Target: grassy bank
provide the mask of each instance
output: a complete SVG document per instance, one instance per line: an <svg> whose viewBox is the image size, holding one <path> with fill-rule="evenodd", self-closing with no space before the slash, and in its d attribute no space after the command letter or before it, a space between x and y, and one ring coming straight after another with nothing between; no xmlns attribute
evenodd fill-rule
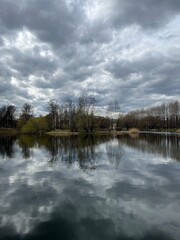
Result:
<svg viewBox="0 0 180 240"><path fill-rule="evenodd" d="M46 132L45 134L53 136L66 136L77 135L80 133L76 132L72 132L68 130L57 130L59 129L51 131L50 132Z"/></svg>
<svg viewBox="0 0 180 240"><path fill-rule="evenodd" d="M46 132L47 135L56 136L64 136L79 135L91 134L96 135L122 135L126 133L128 132L122 131L116 131L102 130L98 130L91 132L86 132L82 131L78 132L72 132L68 130L52 130L54 131Z"/></svg>

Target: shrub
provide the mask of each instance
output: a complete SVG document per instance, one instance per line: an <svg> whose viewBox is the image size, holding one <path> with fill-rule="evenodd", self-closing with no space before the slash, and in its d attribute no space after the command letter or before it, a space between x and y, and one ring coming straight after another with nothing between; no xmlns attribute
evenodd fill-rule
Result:
<svg viewBox="0 0 180 240"><path fill-rule="evenodd" d="M49 122L47 117L40 117L38 118L33 118L29 119L27 123L22 127L21 132L27 134L40 134L47 131L50 127L49 126Z"/></svg>

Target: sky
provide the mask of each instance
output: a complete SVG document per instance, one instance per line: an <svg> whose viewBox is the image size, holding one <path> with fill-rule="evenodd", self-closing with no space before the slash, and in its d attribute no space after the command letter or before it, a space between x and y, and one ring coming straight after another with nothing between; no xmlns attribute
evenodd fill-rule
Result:
<svg viewBox="0 0 180 240"><path fill-rule="evenodd" d="M96 96L99 108L105 109L109 102L115 100L119 102L121 110L125 112L139 108L147 107L180 99L180 0L174 0L47 0L0 0L0 106L6 104L15 104L19 109L26 102L32 104L39 113L45 111L49 99L56 99L61 105L68 96L74 99L84 94Z"/></svg>

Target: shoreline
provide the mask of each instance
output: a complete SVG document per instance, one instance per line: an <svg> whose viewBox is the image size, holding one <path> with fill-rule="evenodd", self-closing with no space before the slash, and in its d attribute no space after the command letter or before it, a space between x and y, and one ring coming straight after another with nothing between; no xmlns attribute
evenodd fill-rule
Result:
<svg viewBox="0 0 180 240"><path fill-rule="evenodd" d="M132 133L127 130L118 131L112 130L113 131L105 130L97 130L93 132L72 132L68 130L55 130L42 133L43 134L51 136L68 136L87 135L104 135L119 136L123 135L132 134L136 135L144 133L157 134L180 134L177 130L174 130L170 129L166 131L161 131L157 129L158 130L143 130L145 131L140 130L134 133L132 131ZM12 136L16 135L21 134L17 129L13 128L0 128L0 136L6 135L7 136ZM33 135L31 134L26 134L29 135ZM36 135L35 133L34 135Z"/></svg>
<svg viewBox="0 0 180 240"><path fill-rule="evenodd" d="M66 131L56 130L54 131L47 132L44 134L54 136L64 136L79 135L123 135L128 133L128 131L105 131L101 130L92 132L74 132Z"/></svg>

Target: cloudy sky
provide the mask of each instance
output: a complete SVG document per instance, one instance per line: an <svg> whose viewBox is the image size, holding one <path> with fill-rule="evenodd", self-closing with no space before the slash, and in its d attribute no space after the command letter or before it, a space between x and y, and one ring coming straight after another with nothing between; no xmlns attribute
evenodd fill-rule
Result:
<svg viewBox="0 0 180 240"><path fill-rule="evenodd" d="M33 104L39 112L44 110L49 99L56 99L61 103L68 97L77 97L85 93L93 95L97 98L99 106L105 107L111 101L115 99L119 101L122 111L127 111L138 108L180 99L180 25L180 0L74 0L0 0L0 98L1 104L14 104L19 107L26 102Z"/></svg>

